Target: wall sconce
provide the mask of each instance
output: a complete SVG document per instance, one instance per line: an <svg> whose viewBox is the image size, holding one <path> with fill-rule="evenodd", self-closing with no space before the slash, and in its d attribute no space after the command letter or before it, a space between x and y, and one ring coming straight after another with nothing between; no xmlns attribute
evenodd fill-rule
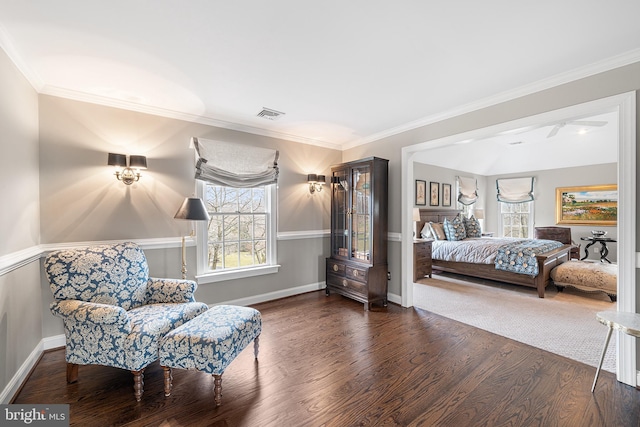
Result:
<svg viewBox="0 0 640 427"><path fill-rule="evenodd" d="M311 194L322 191L322 189L326 181L325 176L325 175L308 174L308 176L307 180L309 184L309 190Z"/></svg>
<svg viewBox="0 0 640 427"><path fill-rule="evenodd" d="M128 185L139 180L141 176L139 170L148 168L147 167L146 157L141 155L133 155L129 156L129 161L127 165L127 156L123 154L109 153L108 156L108 165L116 167L116 171L115 174L117 179Z"/></svg>

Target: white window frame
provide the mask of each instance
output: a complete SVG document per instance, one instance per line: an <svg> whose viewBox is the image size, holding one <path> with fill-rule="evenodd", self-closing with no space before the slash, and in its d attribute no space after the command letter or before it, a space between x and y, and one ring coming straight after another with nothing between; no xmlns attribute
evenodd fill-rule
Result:
<svg viewBox="0 0 640 427"><path fill-rule="evenodd" d="M520 202L529 204L528 238L533 238L534 224L535 204L535 200L532 201ZM498 223L498 234L500 237L504 237L503 218L502 208L501 204L512 204L498 201L497 203Z"/></svg>
<svg viewBox="0 0 640 427"><path fill-rule="evenodd" d="M277 263L277 184L265 185L267 238L266 242L267 258L266 264L262 265L230 269L214 270L208 270L208 236L207 223L198 221L196 225L197 269L196 279L198 283L211 283L257 276L261 275L277 273L280 267ZM207 183L200 180L196 180L196 192L198 196L204 200L205 190Z"/></svg>

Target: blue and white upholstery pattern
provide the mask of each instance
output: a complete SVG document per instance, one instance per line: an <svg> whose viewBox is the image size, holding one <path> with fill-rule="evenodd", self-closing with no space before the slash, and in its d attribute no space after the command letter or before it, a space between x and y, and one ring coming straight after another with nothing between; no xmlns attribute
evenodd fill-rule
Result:
<svg viewBox="0 0 640 427"><path fill-rule="evenodd" d="M195 301L196 283L192 281L150 278L145 254L135 243L127 242L86 248L55 251L47 256L44 266L55 301L51 305L51 313L63 319L66 338L66 359L69 364L97 364L139 371L158 359L158 346L160 338L168 332L206 311L209 306Z"/></svg>
<svg viewBox="0 0 640 427"><path fill-rule="evenodd" d="M495 260L495 269L533 276L538 276L539 270L536 255L548 252L564 245L557 241L537 239L527 239L525 240L519 240L509 244L501 246L498 251Z"/></svg>
<svg viewBox="0 0 640 427"><path fill-rule="evenodd" d="M444 224L444 230L446 235L446 239L450 241L456 241L465 239L467 237L465 228L464 223L461 216L457 215L453 220L449 220L445 217Z"/></svg>
<svg viewBox="0 0 640 427"><path fill-rule="evenodd" d="M481 227L479 222L473 215L469 218L463 218L463 220L467 238L478 238L482 237Z"/></svg>
<svg viewBox="0 0 640 427"><path fill-rule="evenodd" d="M160 344L160 365L173 368L192 369L215 375L221 375L238 354L260 335L262 328L261 313L253 308L229 305L217 305L198 317L165 335Z"/></svg>

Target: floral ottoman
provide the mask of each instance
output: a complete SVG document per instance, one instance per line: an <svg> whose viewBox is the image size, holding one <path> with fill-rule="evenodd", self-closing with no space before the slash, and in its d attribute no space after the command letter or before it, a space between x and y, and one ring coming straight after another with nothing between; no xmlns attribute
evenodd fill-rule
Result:
<svg viewBox="0 0 640 427"><path fill-rule="evenodd" d="M574 260L570 260L557 266L551 271L550 276L559 291L568 286L587 292L604 292L609 296L612 302L616 301L617 291L617 280L618 266L614 264L595 262Z"/></svg>
<svg viewBox="0 0 640 427"><path fill-rule="evenodd" d="M220 406L222 393L221 389L223 372L239 353L253 341L255 358L258 359L259 339L262 328L261 313L253 308L229 305L219 305L212 308L188 322L166 334L160 343L159 355L160 363L164 370L164 386L165 396L170 396L172 385L172 377L171 368L192 369L212 374L214 378L214 398L216 406Z"/></svg>

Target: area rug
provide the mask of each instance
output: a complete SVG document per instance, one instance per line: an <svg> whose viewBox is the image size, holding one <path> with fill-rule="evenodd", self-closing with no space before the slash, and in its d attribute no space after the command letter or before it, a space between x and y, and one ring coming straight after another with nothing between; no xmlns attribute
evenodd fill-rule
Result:
<svg viewBox="0 0 640 427"><path fill-rule="evenodd" d="M441 273L414 285L414 306L437 314L595 367L597 367L607 331L606 327L595 319L596 312L616 309L616 304L610 302L606 295L582 293L568 289L559 293L554 286L548 286L544 299L539 298L535 289L474 279L446 273ZM601 369L615 373L616 334L613 334Z"/></svg>

